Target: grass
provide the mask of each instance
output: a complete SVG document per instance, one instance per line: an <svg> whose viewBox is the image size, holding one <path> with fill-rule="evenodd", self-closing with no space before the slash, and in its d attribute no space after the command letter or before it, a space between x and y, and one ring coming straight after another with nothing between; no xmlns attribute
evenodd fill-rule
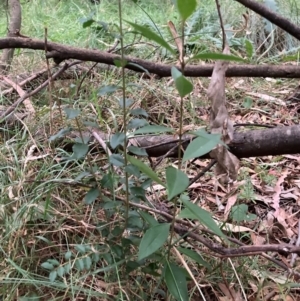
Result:
<svg viewBox="0 0 300 301"><path fill-rule="evenodd" d="M137 261L138 248L142 234L150 223L157 217L139 209L124 205L124 174L121 169L114 170L108 163L108 155L99 151L89 153L85 159L70 161L63 160L72 154L72 147L67 148L64 143L50 144L48 137L71 125L84 131L86 122L96 122L101 130L107 133L114 133L123 128L123 113L118 103L123 94L119 91L111 95L97 96L98 87L121 84L120 74L114 70L99 73L92 79L87 78L78 94L75 92L81 79L57 82L51 91L47 90L31 99L37 111L37 120L24 121L25 126L10 131L9 135L3 137L0 146L0 229L2 234L0 240L0 294L3 300L152 300L172 299L167 290L164 275L166 250L162 249L145 260ZM33 0L23 4L23 19L22 34L43 39L46 25L49 40L75 46L105 50L112 45L119 26L117 1L103 0L99 6L95 6L86 1ZM199 250L197 260L184 257L203 293L202 298L195 283L189 278L188 284L191 300L216 300L217 296L226 296L225 287L231 287L231 294L255 295L257 300L263 299L272 289L283 301L291 292L291 286L298 284L289 279L285 282L273 280L283 272L276 266L259 256L226 259L215 257L199 243L194 242L193 250ZM174 85L167 86L167 79L147 81L129 73L126 77L126 96L134 101L134 107L144 107L152 124L163 124L178 129L179 101ZM131 1L122 1L123 19L149 25L152 29L156 26L165 38L170 38L166 25L168 20L173 20L178 26L179 18L175 8L168 0L154 1L139 1L138 7ZM262 161L246 160L241 164L248 167L241 174L237 199L248 204L251 211L256 198L253 177L261 187L276 185L275 170L279 175L285 164L273 157L274 169ZM209 121L205 92L209 83L207 79L192 79L195 92L184 103L184 125L205 126ZM215 7L213 1L199 3L203 23L194 27L202 31L205 49L219 49L220 36L213 36ZM256 113L252 108L265 105L254 99L251 108L239 109L245 98L244 91L235 92L230 81L227 86L233 118L241 121L246 110L248 120L265 121L265 117ZM16 74L45 68L44 53L20 49L15 58L12 72ZM191 199L201 198L201 206L223 219L214 201L215 196L212 175L208 174L197 187L189 192ZM146 188L153 189L146 177L133 167L134 176L129 178L131 201L142 203ZM140 44L126 49L126 54L164 61L170 59ZM76 120L65 116L62 122L57 105L54 109L51 128L49 103L50 95L53 101L61 101L63 106L81 111ZM239 24L243 9L238 5L232 5L225 12L225 20L235 26ZM253 91L268 91L273 87L272 83L260 80L246 80L245 87ZM90 18L109 24L109 35L96 29L96 23L83 29L81 21ZM91 193L96 181L101 187L101 196L87 206L87 194ZM124 22L125 44L130 44L138 39L128 25ZM251 245L252 237L247 231L227 234ZM170 262L181 268L183 262L171 251ZM157 172L163 179L165 165L176 164L172 160L158 167ZM5 35L5 21L2 17L0 21L0 35ZM158 195L147 192L146 196L154 202L158 200ZM222 188L217 191L224 201L228 197ZM186 169L191 176L198 172L189 165ZM258 228L259 220L254 220L252 228ZM274 105L270 109L274 112L279 108ZM186 270L182 269L180 273L186 275ZM272 114L267 121L275 119ZM2 98L2 103L10 100ZM251 225L243 222L244 227Z"/></svg>

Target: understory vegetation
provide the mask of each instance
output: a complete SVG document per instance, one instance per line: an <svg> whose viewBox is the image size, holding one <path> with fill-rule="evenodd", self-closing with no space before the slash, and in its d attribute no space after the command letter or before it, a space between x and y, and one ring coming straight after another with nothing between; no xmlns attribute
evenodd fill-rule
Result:
<svg viewBox="0 0 300 301"><path fill-rule="evenodd" d="M1 123L0 168L0 296L0 300L199 300L300 300L299 259L289 254L253 252L242 256L220 255L187 234L201 235L208 241L228 249L252 245L259 246L285 243L295 245L300 233L298 226L300 205L299 155L288 155L241 159L237 180L229 185L219 183L212 167L195 182L190 182L212 161L200 158L199 144L178 158L150 158L134 139L139 135L169 134L178 137L179 131L192 133L210 143L202 151L207 153L220 142L219 137L205 133L210 123L210 104L206 97L211 78L185 78L176 68L172 69L172 78L161 78L124 69L120 59L115 67L85 62L74 66L73 75L51 82L48 87L30 98L30 103L18 108L21 115L33 106L34 118L19 117L13 126L7 120ZM146 0L131 1L103 0L97 5L81 0L31 0L22 2L22 35L43 40L46 32L48 41L84 48L99 50L177 66L179 55L167 23L172 20L181 36L182 15L171 0L150 1ZM230 62L240 59L253 64L298 64L299 42L232 0L224 0L220 5L231 53ZM298 80L263 78L233 78L226 78L225 89L230 119L236 124L262 124L267 126L299 124L299 104L287 98L298 86ZM191 64L215 63L209 53L222 53L223 40L215 0L197 1L197 8L185 21L184 31L186 57L191 58L197 54L203 54L204 60L191 60ZM19 81L41 70L62 67L45 58L45 52L28 49L16 49L9 77ZM298 9L300 5L298 1L266 1L270 8L298 23ZM11 87L0 86L1 106L8 107L18 98L16 92L2 93ZM145 38L145 27L174 46L170 51L149 38ZM0 36L6 36L7 21L2 12L0 22ZM30 92L42 83L37 79L26 83L25 89ZM122 30L123 44L116 43ZM240 131L250 128L241 126L234 129ZM107 142L99 133L104 133L109 137ZM134 24L143 25L143 33ZM296 272L292 275L283 265Z"/></svg>

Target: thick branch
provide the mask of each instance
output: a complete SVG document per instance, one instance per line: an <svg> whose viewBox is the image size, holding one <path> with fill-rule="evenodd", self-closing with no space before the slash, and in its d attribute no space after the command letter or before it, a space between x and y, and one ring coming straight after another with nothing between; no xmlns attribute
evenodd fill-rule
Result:
<svg viewBox="0 0 300 301"><path fill-rule="evenodd" d="M234 0L236 1L260 15L279 27L300 41L300 27L298 26L297 26L287 19L281 16L268 8L264 5L256 1L250 0Z"/></svg>
<svg viewBox="0 0 300 301"><path fill-rule="evenodd" d="M300 153L300 128L299 124L294 126L286 126L263 130L254 130L242 132L235 132L234 135L233 141L228 145L231 152L239 158L258 157L271 155L296 154ZM144 148L150 157L178 157L178 139L175 139L173 135L160 135L156 136L140 137L134 138L134 145ZM183 148L187 147L193 137L186 135L183 138ZM97 131L97 133L104 141L109 142L109 135ZM72 132L69 138L73 139L80 137L80 133ZM209 158L209 154L207 154L201 158Z"/></svg>
<svg viewBox="0 0 300 301"><path fill-rule="evenodd" d="M49 51L48 58L67 59L71 58L86 61L90 61L102 63L110 65L114 65L114 60L121 60L120 56L101 51L87 49L68 46L56 43L48 42L46 47ZM275 66L262 65L260 66L252 65L232 65L227 68L226 75L228 77L263 77L286 78L300 78L300 67L291 65ZM126 57L127 63L126 68L138 72L143 72L143 70L137 66L138 65L147 70L151 73L156 74L162 77L166 77L171 76L171 65L153 63L149 61L131 57ZM44 41L34 39L17 37L19 38L6 38L0 39L0 49L11 48L25 48L45 51L44 50ZM211 76L214 65L212 63L207 65L189 65L185 67L185 75L192 77L207 77ZM137 64L136 65L129 64L131 63Z"/></svg>

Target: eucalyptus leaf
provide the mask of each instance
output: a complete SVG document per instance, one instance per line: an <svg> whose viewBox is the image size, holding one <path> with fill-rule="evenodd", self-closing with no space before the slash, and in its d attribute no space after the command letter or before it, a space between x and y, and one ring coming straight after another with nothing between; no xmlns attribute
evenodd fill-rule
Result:
<svg viewBox="0 0 300 301"><path fill-rule="evenodd" d="M166 241L168 237L169 233L170 223L165 223L167 224L160 224L153 226L146 231L141 241L139 248L138 256L138 260L142 260L143 258L147 257L159 249Z"/></svg>
<svg viewBox="0 0 300 301"><path fill-rule="evenodd" d="M137 68L138 69L139 69L148 75L150 75L149 71L142 66L138 64L130 62L129 64L128 62L128 66L132 66Z"/></svg>
<svg viewBox="0 0 300 301"><path fill-rule="evenodd" d="M54 268L53 264L52 264L48 262L43 262L41 265L42 267L48 270L53 270Z"/></svg>
<svg viewBox="0 0 300 301"><path fill-rule="evenodd" d="M49 139L50 142L56 140L58 138L64 137L64 136L72 131L72 128L68 127L69 128L62 129L57 133L54 135L52 135Z"/></svg>
<svg viewBox="0 0 300 301"><path fill-rule="evenodd" d="M115 149L117 146L125 144L124 143L124 141L126 137L124 133L120 132L119 132L115 133L115 134L111 136L110 141L110 145L112 149Z"/></svg>
<svg viewBox="0 0 300 301"><path fill-rule="evenodd" d="M88 152L89 148L90 147L86 144L82 143L75 143L72 148L73 149L73 153L72 158L75 159L80 159L85 157Z"/></svg>
<svg viewBox="0 0 300 301"><path fill-rule="evenodd" d="M133 146L129 146L128 148L128 152L132 153L138 156L148 156L148 155L145 149L137 147L132 145Z"/></svg>
<svg viewBox="0 0 300 301"><path fill-rule="evenodd" d="M229 55L220 53L199 53L201 54L196 54L192 57L189 60L189 61L194 60L214 60L231 61L243 62L245 61L244 59L233 55Z"/></svg>
<svg viewBox="0 0 300 301"><path fill-rule="evenodd" d="M175 50L161 37L152 31L146 26L139 25L128 21L125 21L129 24L138 32L143 36L149 40L151 40L155 42L169 51L173 54L175 54Z"/></svg>
<svg viewBox="0 0 300 301"><path fill-rule="evenodd" d="M120 167L124 166L125 162L123 157L119 154L112 154L111 156L110 154L109 161L112 165Z"/></svg>
<svg viewBox="0 0 300 301"><path fill-rule="evenodd" d="M166 176L168 195L168 200L171 200L172 198L185 191L189 184L189 180L186 174L180 170L177 169L171 166L167 168L166 172Z"/></svg>
<svg viewBox="0 0 300 301"><path fill-rule="evenodd" d="M204 137L199 137L195 139L189 144L184 153L183 157L183 161L187 161L187 160L195 158L200 157L206 154L216 147L220 142L220 136L213 135L209 139Z"/></svg>
<svg viewBox="0 0 300 301"><path fill-rule="evenodd" d="M134 103L134 100L130 98L126 98L125 101L125 108L126 108L130 106ZM123 98L120 98L119 100L119 104L122 109L124 108Z"/></svg>
<svg viewBox="0 0 300 301"><path fill-rule="evenodd" d="M67 117L67 119L73 119L79 116L80 114L80 110L71 108L64 108L64 111Z"/></svg>
<svg viewBox="0 0 300 301"><path fill-rule="evenodd" d="M127 129L131 129L144 127L144 126L148 125L148 123L145 119L135 118L131 120L130 120L127 126Z"/></svg>
<svg viewBox="0 0 300 301"><path fill-rule="evenodd" d="M176 0L177 8L182 19L184 21L195 12L197 5L197 1L195 0Z"/></svg>
<svg viewBox="0 0 300 301"><path fill-rule="evenodd" d="M140 108L136 108L131 110L130 109L130 114L136 116L141 116L148 117L148 114L144 109Z"/></svg>
<svg viewBox="0 0 300 301"><path fill-rule="evenodd" d="M159 133L174 132L174 129L168 127L157 125L147 125L133 132L133 135L144 134L154 134Z"/></svg>
<svg viewBox="0 0 300 301"><path fill-rule="evenodd" d="M99 189L96 187L92 188L87 192L87 193L84 198L84 203L88 205L92 204L95 200L99 197L100 193Z"/></svg>
<svg viewBox="0 0 300 301"><path fill-rule="evenodd" d="M199 254L193 250L181 247L177 247L178 251L189 257L199 264L205 267L210 271L211 269L211 265L202 258L200 254Z"/></svg>
<svg viewBox="0 0 300 301"><path fill-rule="evenodd" d="M49 275L49 279L51 283L55 281L57 277L57 272L58 271L54 270L50 272Z"/></svg>
<svg viewBox="0 0 300 301"><path fill-rule="evenodd" d="M164 186L165 186L164 184L158 176L151 168L141 161L131 156L127 156L129 162L134 165L138 167L140 171L144 173L146 175L151 179L156 182Z"/></svg>
<svg viewBox="0 0 300 301"><path fill-rule="evenodd" d="M191 82L185 78L177 68L173 67L171 68L171 72L173 79L174 79L176 88L178 92L181 97L184 97L193 91L193 86Z"/></svg>
<svg viewBox="0 0 300 301"><path fill-rule="evenodd" d="M123 88L121 86L113 85L105 85L107 86L100 87L97 94L99 96L104 96L104 95L113 93L118 90Z"/></svg>
<svg viewBox="0 0 300 301"><path fill-rule="evenodd" d="M63 266L59 266L57 269L57 273L59 277L63 277L64 273L65 275L65 270Z"/></svg>
<svg viewBox="0 0 300 301"><path fill-rule="evenodd" d="M183 198L181 200L182 202L185 206L191 212L191 216L194 215L194 219L196 219L202 224L212 231L217 235L227 240L226 236L222 232L217 224L214 220L209 212L203 209L197 205Z"/></svg>
<svg viewBox="0 0 300 301"><path fill-rule="evenodd" d="M166 266L164 277L165 277L165 281L169 291L176 300L181 301L185 301L189 300L189 296L187 287L187 283L185 273L183 273L183 269L167 261Z"/></svg>

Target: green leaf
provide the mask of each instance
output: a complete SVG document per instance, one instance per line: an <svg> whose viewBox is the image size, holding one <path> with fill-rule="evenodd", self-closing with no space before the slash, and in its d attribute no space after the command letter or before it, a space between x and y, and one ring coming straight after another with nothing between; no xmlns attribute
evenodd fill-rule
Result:
<svg viewBox="0 0 300 301"><path fill-rule="evenodd" d="M20 296L18 299L18 301L39 301L41 300L39 296L35 293L31 293L28 295L24 296Z"/></svg>
<svg viewBox="0 0 300 301"><path fill-rule="evenodd" d="M69 273L71 269L71 263L68 263L64 265L65 274L69 274Z"/></svg>
<svg viewBox="0 0 300 301"><path fill-rule="evenodd" d="M258 217L254 214L252 214L248 212L248 206L245 204L241 204L239 205L233 206L231 210L231 217L234 222L249 221L255 220Z"/></svg>
<svg viewBox="0 0 300 301"><path fill-rule="evenodd" d="M141 108L135 108L137 109L132 109L130 112L130 114L136 116L141 116L139 115L146 117L148 117L148 113L143 109Z"/></svg>
<svg viewBox="0 0 300 301"><path fill-rule="evenodd" d="M196 9L197 3L197 1L195 0L176 0L177 4L177 8L182 19L184 21L191 15L193 14Z"/></svg>
<svg viewBox="0 0 300 301"><path fill-rule="evenodd" d="M172 132L174 132L174 129L168 127L157 125L147 125L133 132L133 135L142 134L148 134Z"/></svg>
<svg viewBox="0 0 300 301"><path fill-rule="evenodd" d="M54 259L48 259L47 261L54 266L59 266L60 264L60 262L58 260Z"/></svg>
<svg viewBox="0 0 300 301"><path fill-rule="evenodd" d="M42 267L48 270L53 270L54 268L53 264L52 264L48 262L43 262L41 265Z"/></svg>
<svg viewBox="0 0 300 301"><path fill-rule="evenodd" d="M130 98L126 98L125 101L125 108L126 108L130 106L134 103L134 100ZM122 109L124 108L123 98L120 98L119 100L119 104Z"/></svg>
<svg viewBox="0 0 300 301"><path fill-rule="evenodd" d="M111 156L110 154L109 161L112 165L120 167L124 166L125 162L123 157L119 154L112 154Z"/></svg>
<svg viewBox="0 0 300 301"><path fill-rule="evenodd" d="M126 172L132 175L133 175L138 178L140 177L140 171L137 166L131 165L133 164L128 164L125 168Z"/></svg>
<svg viewBox="0 0 300 301"><path fill-rule="evenodd" d="M50 282L54 282L56 280L57 276L57 271L55 270L51 271L49 274L49 278Z"/></svg>
<svg viewBox="0 0 300 301"><path fill-rule="evenodd" d="M83 259L85 267L87 270L90 270L92 263L92 261L90 257L88 256L86 257L83 258Z"/></svg>
<svg viewBox="0 0 300 301"><path fill-rule="evenodd" d="M122 87L115 85L106 85L108 86L104 86L100 88L99 89L97 95L99 96L103 96L107 94L113 93L118 90L122 88Z"/></svg>
<svg viewBox="0 0 300 301"><path fill-rule="evenodd" d="M75 265L76 267L79 271L83 271L84 269L84 263L82 259L78 259L75 261Z"/></svg>
<svg viewBox="0 0 300 301"><path fill-rule="evenodd" d="M253 102L252 98L248 97L245 97L244 101L243 101L242 105L245 109L249 109L253 107Z"/></svg>
<svg viewBox="0 0 300 301"><path fill-rule="evenodd" d="M135 118L131 120L130 120L127 127L129 129L140 128L145 126L149 124L148 123L145 119Z"/></svg>
<svg viewBox="0 0 300 301"><path fill-rule="evenodd" d="M72 158L75 159L80 159L85 157L89 149L89 146L87 144L81 143L75 143L72 148L74 153L73 152Z"/></svg>
<svg viewBox="0 0 300 301"><path fill-rule="evenodd" d="M133 66L147 74L150 75L149 71L142 66L138 64L130 62L129 64L128 62L128 66Z"/></svg>
<svg viewBox="0 0 300 301"><path fill-rule="evenodd" d="M75 248L78 252L83 254L86 253L86 249L84 245L75 245Z"/></svg>
<svg viewBox="0 0 300 301"><path fill-rule="evenodd" d="M192 60L215 60L232 61L242 62L246 61L242 58L236 56L219 53L199 53L201 54L197 54L190 58L189 61Z"/></svg>
<svg viewBox="0 0 300 301"><path fill-rule="evenodd" d="M84 203L88 205L92 204L95 200L99 197L100 193L99 189L96 187L94 187L90 189L87 193L84 198Z"/></svg>
<svg viewBox="0 0 300 301"><path fill-rule="evenodd" d="M85 28L90 27L95 21L93 18L89 17L87 18L82 18L78 21L82 24L83 28Z"/></svg>
<svg viewBox="0 0 300 301"><path fill-rule="evenodd" d="M193 140L188 146L184 153L183 157L183 161L185 161L202 156L209 152L213 149L221 142L220 139L220 135L214 134L210 134L209 138L203 137L199 137Z"/></svg>
<svg viewBox="0 0 300 301"><path fill-rule="evenodd" d="M65 256L65 260L69 260L72 256L72 252L70 251L68 251L66 252L64 258Z"/></svg>
<svg viewBox="0 0 300 301"><path fill-rule="evenodd" d="M129 24L138 32L142 34L142 36L143 36L149 40L151 40L155 42L169 51L173 54L175 54L175 50L161 37L152 31L146 26L142 26L128 21L125 21Z"/></svg>
<svg viewBox="0 0 300 301"><path fill-rule="evenodd" d="M245 47L247 55L248 58L251 59L253 55L254 50L253 49L253 44L251 43L252 42L246 39L245 42Z"/></svg>
<svg viewBox="0 0 300 301"><path fill-rule="evenodd" d="M84 135L81 137L82 136L75 138L75 141L78 143L88 144L89 140L90 140L90 136L86 135Z"/></svg>
<svg viewBox="0 0 300 301"><path fill-rule="evenodd" d="M196 219L202 224L219 236L226 239L226 237L222 232L214 220L209 212L201 208L197 205L192 203L186 199L182 198L181 200L187 209L191 211L191 215L194 215L194 219Z"/></svg>
<svg viewBox="0 0 300 301"><path fill-rule="evenodd" d="M176 88L179 93L180 97L184 97L193 91L193 86L191 82L185 78L182 74L177 68L173 67L171 69L172 78L174 79Z"/></svg>
<svg viewBox="0 0 300 301"><path fill-rule="evenodd" d="M168 237L169 233L170 224L168 223L164 223L166 224L161 224L153 226L146 231L143 237L139 246L138 259L139 260L140 260L152 254L160 248L166 241Z"/></svg>
<svg viewBox="0 0 300 301"><path fill-rule="evenodd" d="M117 146L125 144L124 143L124 141L126 137L124 133L120 132L118 132L114 134L110 139L110 147L111 145L112 149L115 149Z"/></svg>
<svg viewBox="0 0 300 301"><path fill-rule="evenodd" d="M64 273L65 275L65 270L63 266L59 266L57 269L57 273L59 277L63 277Z"/></svg>
<svg viewBox="0 0 300 301"><path fill-rule="evenodd" d="M113 61L116 67L117 67L121 68L126 66L127 64L127 60L123 59L125 60L118 59L114 59Z"/></svg>
<svg viewBox="0 0 300 301"><path fill-rule="evenodd" d="M158 176L151 168L141 161L131 156L127 156L129 162L134 165L138 167L140 171L147 175L149 178L158 183L164 186L165 186L163 182L162 182Z"/></svg>
<svg viewBox="0 0 300 301"><path fill-rule="evenodd" d="M132 153L138 156L146 156L148 155L145 149L137 147L132 145L133 146L129 146L128 148L128 152Z"/></svg>
<svg viewBox="0 0 300 301"><path fill-rule="evenodd" d="M68 108L64 108L64 111L67 117L67 119L73 119L79 116L80 114L80 110L76 109Z"/></svg>
<svg viewBox="0 0 300 301"><path fill-rule="evenodd" d="M57 139L58 138L64 137L64 136L72 131L72 128L64 128L66 129L62 129L57 133L49 138L49 142L51 142Z"/></svg>
<svg viewBox="0 0 300 301"><path fill-rule="evenodd" d="M153 216L146 212L141 210L138 211L142 218L151 226L155 226L159 224L158 222Z"/></svg>
<svg viewBox="0 0 300 301"><path fill-rule="evenodd" d="M180 170L179 170L171 166L167 168L166 172L166 176L168 195L168 200L171 200L172 198L185 191L189 184L189 180L186 174Z"/></svg>
<svg viewBox="0 0 300 301"><path fill-rule="evenodd" d="M185 273L183 273L183 269L167 261L166 264L165 277L165 281L169 291L175 299L181 301L185 301L189 300L189 298L186 279Z"/></svg>
<svg viewBox="0 0 300 301"><path fill-rule="evenodd" d="M178 251L189 257L199 264L205 267L210 271L211 269L211 265L207 262L196 252L190 249L185 248L181 247L177 247Z"/></svg>

